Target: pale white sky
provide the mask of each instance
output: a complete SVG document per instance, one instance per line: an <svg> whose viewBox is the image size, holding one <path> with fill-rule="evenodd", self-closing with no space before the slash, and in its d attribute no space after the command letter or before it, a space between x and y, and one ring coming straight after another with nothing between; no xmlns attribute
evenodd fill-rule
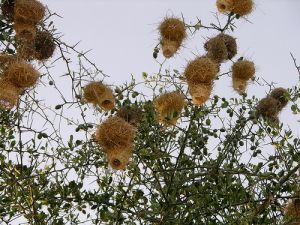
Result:
<svg viewBox="0 0 300 225"><path fill-rule="evenodd" d="M167 15L184 16L186 22L195 23L197 17L206 25L212 22L217 23L214 14L216 12L215 1L207 0L154 0L150 1L142 0L45 0L41 1L48 6L52 12L56 12L64 18L55 17L54 22L59 31L65 34L64 39L69 43L75 43L81 41L79 48L83 50L93 49L88 55L97 65L101 69L111 77L105 81L117 86L130 78L131 73L140 81L143 70L150 74L158 71L158 65L152 57L153 49L159 38L157 28L160 21ZM272 81L278 84L277 86L289 87L296 84L298 80L297 73L290 56L290 51L294 54L300 65L300 33L299 26L300 16L299 12L300 6L300 0L265 0L256 2L255 11L247 18L249 22L241 18L236 24L237 28L232 35L237 38L238 48L238 57L243 56L254 61L257 69L257 76L270 82ZM188 60L193 59L195 54L204 55L203 43L206 38L217 34L211 31L199 30L195 36L190 36L185 42L185 46L175 58L168 61L165 68L176 69L182 72ZM231 87L231 80L227 78L216 82L214 93L227 97L237 97ZM287 108L280 116L297 130L298 125L293 122L299 120L299 116L293 116ZM248 95L255 94L259 97L264 97L267 88L251 84L248 89ZM221 71L225 72L231 62L223 65ZM63 68L56 68L57 73L64 74ZM163 61L163 57L159 57L159 61Z"/></svg>
<svg viewBox="0 0 300 225"><path fill-rule="evenodd" d="M153 48L157 43L159 38L157 30L160 21L167 15L184 16L186 22L195 23L197 17L202 20L203 24L208 25L212 22L216 23L214 15L216 11L215 0L75 0L41 0L52 12L56 12L64 18L54 17L54 23L58 30L64 34L63 41L72 44L81 41L79 48L83 51L93 49L88 55L106 74L110 75L106 82L117 86L130 79L132 73L137 80L141 80L141 75L144 71L150 74L158 72L158 64L152 57ZM297 73L290 55L290 51L294 54L300 65L300 47L299 43L300 37L299 23L300 19L300 0L257 0L255 10L247 19L251 22L241 19L236 23L237 28L232 35L237 38L238 48L238 57L243 56L254 61L257 68L257 76L269 81L277 82L278 86L289 87L298 83ZM203 44L206 38L217 34L200 29L194 36L190 36L185 42L185 46L174 59L169 59L165 68L176 69L182 72L186 65L187 61L193 59L195 54L200 55L204 54ZM214 94L227 97L238 97L231 87L230 79L226 78L216 82ZM300 119L299 115L293 116L288 106L281 115L281 120L285 120L286 126L291 126L296 133L300 134L299 123L294 122ZM43 93L39 92L38 99L44 99L46 104L56 105L62 102L55 93L49 94L47 87L41 86ZM250 84L248 90L249 96L254 94L263 98L268 88ZM55 78L66 73L66 68L59 65L51 69ZM79 135L72 130L62 130L64 136L68 137L70 134ZM232 63L228 63L222 66L221 72L225 72ZM57 83L61 88L68 85L63 83ZM161 55L157 60L162 61ZM73 113L74 118L79 114Z"/></svg>

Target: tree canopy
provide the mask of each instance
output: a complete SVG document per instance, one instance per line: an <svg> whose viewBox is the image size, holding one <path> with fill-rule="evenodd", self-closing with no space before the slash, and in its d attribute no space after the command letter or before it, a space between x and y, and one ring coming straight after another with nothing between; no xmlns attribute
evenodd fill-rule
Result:
<svg viewBox="0 0 300 225"><path fill-rule="evenodd" d="M158 28L160 39L148 58L158 62L158 72L153 74L143 72L143 82L137 82L134 76L128 82L114 86L106 82L107 75L75 45L64 42L62 33L56 29L52 19L58 15L36 0L1 0L0 42L0 224L126 224L232 224L300 224L299 181L300 140L293 130L287 128L278 116L284 108L294 114L299 114L300 83L286 89L256 77L256 64L239 53L234 32L238 28L240 19L245 21L254 8L253 0L216 0L216 20L207 25L196 19L194 24L188 24L182 16L169 16L160 21ZM184 66L184 70L166 68L164 62L186 50L182 47L191 35L205 29L219 34L209 37L203 45L203 54L198 55ZM216 84L214 80L231 79L233 89L240 96L229 98L212 94ZM266 85L268 94L262 99L247 95L247 85ZM52 70L58 65L65 67L65 74L59 78ZM300 76L300 70L295 57L291 54L291 62L296 67L295 76ZM221 63L230 65L230 71L222 71ZM165 58L161 63L157 58L160 54ZM225 20L218 19L220 14L225 16Z"/></svg>

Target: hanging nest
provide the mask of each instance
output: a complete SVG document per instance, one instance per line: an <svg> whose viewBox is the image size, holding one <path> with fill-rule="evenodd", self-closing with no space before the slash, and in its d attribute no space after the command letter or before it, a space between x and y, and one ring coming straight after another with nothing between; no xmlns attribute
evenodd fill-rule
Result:
<svg viewBox="0 0 300 225"><path fill-rule="evenodd" d="M39 60L46 60L52 57L56 47L52 33L51 33L48 31L38 31L36 35L35 44L35 58Z"/></svg>
<svg viewBox="0 0 300 225"><path fill-rule="evenodd" d="M123 106L118 111L116 115L121 118L123 119L130 124L136 127L138 125L142 118L142 110L135 107L131 107Z"/></svg>
<svg viewBox="0 0 300 225"><path fill-rule="evenodd" d="M192 97L192 101L194 105L200 106L204 104L209 98L212 92L213 88L213 84L190 84L189 87L189 92Z"/></svg>
<svg viewBox="0 0 300 225"><path fill-rule="evenodd" d="M219 12L223 13L227 12L231 12L233 8L234 4L234 0L217 0L216 5L218 9Z"/></svg>
<svg viewBox="0 0 300 225"><path fill-rule="evenodd" d="M17 87L22 89L26 88L30 88L36 84L38 80L40 75L38 71L30 64L29 64L24 61L18 61L14 63L13 63L9 66L5 72L4 76L5 76L7 80Z"/></svg>
<svg viewBox="0 0 300 225"><path fill-rule="evenodd" d="M163 22L160 24L159 28L161 36L161 43L163 54L166 58L169 58L173 56L180 47L183 41L186 37L186 30L185 25L180 19L171 17L172 18L165 18Z"/></svg>
<svg viewBox="0 0 300 225"><path fill-rule="evenodd" d="M189 85L192 84L197 84L202 83L211 84L216 77L216 76L218 72L218 64L209 58L204 56L202 57L196 58L196 59L188 63L188 64L184 72L184 74Z"/></svg>
<svg viewBox="0 0 300 225"><path fill-rule="evenodd" d="M159 118L160 122L166 125L175 125L185 104L184 97L183 95L176 92L169 92L171 93L166 93L159 96L154 100L154 105L159 114Z"/></svg>
<svg viewBox="0 0 300 225"><path fill-rule="evenodd" d="M7 110L9 110L16 106L18 103L19 96L20 92L20 89L15 86L5 79L1 79L0 82L0 108Z"/></svg>
<svg viewBox="0 0 300 225"><path fill-rule="evenodd" d="M3 0L1 7L2 14L5 19L10 22L13 20L14 14L14 0Z"/></svg>
<svg viewBox="0 0 300 225"><path fill-rule="evenodd" d="M277 123L279 122L278 115L281 109L280 106L280 102L272 97L271 96L267 96L259 101L257 106L256 107L257 116L261 116L265 119L271 122Z"/></svg>
<svg viewBox="0 0 300 225"><path fill-rule="evenodd" d="M255 66L253 62L246 60L240 60L236 62L235 62L232 67L232 77L235 78L241 79L246 81L253 77L255 74Z"/></svg>
<svg viewBox="0 0 300 225"><path fill-rule="evenodd" d="M228 59L228 54L224 39L220 36L219 35L215 37L210 39L205 43L204 47L207 51L207 57L208 57L218 63L222 63L224 61Z"/></svg>
<svg viewBox="0 0 300 225"><path fill-rule="evenodd" d="M41 21L45 15L45 6L38 1L34 0L15 0L14 9L14 22L17 23L23 23L35 25Z"/></svg>
<svg viewBox="0 0 300 225"><path fill-rule="evenodd" d="M180 45L185 38L186 36L186 30L185 25L180 19L172 17L168 18L165 18L163 22L160 24L159 29L162 39L166 39L168 40L177 42Z"/></svg>
<svg viewBox="0 0 300 225"><path fill-rule="evenodd" d="M212 38L207 41L204 45L205 50L209 52L208 53L207 56L218 63L221 63L226 60L231 59L237 54L237 47L236 40L232 36L221 33L215 37Z"/></svg>
<svg viewBox="0 0 300 225"><path fill-rule="evenodd" d="M176 53L180 46L180 44L178 42L169 40L167 39L163 39L162 38L161 43L163 54L166 58L170 58Z"/></svg>
<svg viewBox="0 0 300 225"><path fill-rule="evenodd" d="M245 16L249 14L253 11L254 5L254 4L253 0L233 0L234 3L233 4L232 12L241 16Z"/></svg>
<svg viewBox="0 0 300 225"><path fill-rule="evenodd" d="M281 87L280 88L276 88L271 91L270 96L279 101L280 105L281 110L282 109L287 105L289 100L287 99L288 93L289 92L285 89Z"/></svg>
<svg viewBox="0 0 300 225"><path fill-rule="evenodd" d="M115 101L113 93L113 91L108 87L101 82L92 82L90 83L84 87L84 100L85 98L86 102L91 103L95 105L99 105L103 110L108 111L113 109L115 105Z"/></svg>
<svg viewBox="0 0 300 225"><path fill-rule="evenodd" d="M34 40L36 37L36 30L35 26L31 24L21 23L15 23L14 26L14 28L16 32L16 38L17 40L21 40L29 42L35 41Z"/></svg>
<svg viewBox="0 0 300 225"><path fill-rule="evenodd" d="M100 144L105 152L112 151L110 150L117 149L126 149L132 146L133 141L135 133L135 131L134 127L121 118L120 118L116 116L109 118L102 123L97 128L95 136L96 141Z"/></svg>
<svg viewBox="0 0 300 225"><path fill-rule="evenodd" d="M124 148L120 149L115 149L107 152L107 157L108 163L113 169L118 170L124 170L128 164L130 159L132 155L132 147L125 149Z"/></svg>

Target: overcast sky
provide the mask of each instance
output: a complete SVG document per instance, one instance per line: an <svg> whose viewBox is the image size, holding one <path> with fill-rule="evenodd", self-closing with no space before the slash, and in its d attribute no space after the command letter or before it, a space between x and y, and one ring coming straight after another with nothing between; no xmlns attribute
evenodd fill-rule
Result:
<svg viewBox="0 0 300 225"><path fill-rule="evenodd" d="M158 65L152 57L153 48L157 43L159 38L157 28L161 20L167 15L181 16L183 14L186 22L196 23L197 17L206 25L216 22L214 13L216 12L215 1L209 0L154 0L150 1L142 0L45 0L41 1L47 5L51 11L59 14L62 18L55 17L54 22L59 31L64 34L63 39L69 43L81 42L79 46L83 51L93 49L88 55L97 65L101 69L111 77L105 81L114 85L118 85L129 79L132 73L139 80L143 71L150 74L158 71ZM236 24L237 28L232 35L237 38L238 48L238 57L243 56L254 61L257 69L256 75L270 82L275 82L278 86L289 87L296 84L298 80L297 73L292 61L290 51L294 54L300 65L300 47L299 43L300 37L299 23L300 19L300 0L265 0L263 1L256 1L255 10L247 19L240 19ZM213 37L216 33L212 31L200 30L195 35L191 36L184 42L185 47L174 59L168 60L167 68L183 71L187 61L193 59L195 54L200 55L204 54L203 43L207 37ZM216 83L214 93L228 97L238 96L232 91L230 79L222 79ZM264 97L268 88L251 84L247 90L250 95L255 94L259 97ZM290 126L297 125L293 121L300 120L299 116L292 116L287 108L280 116L289 120ZM223 73L231 63L229 62L222 66ZM58 72L65 73L64 68L56 68ZM161 62L163 57L158 57Z"/></svg>
<svg viewBox="0 0 300 225"><path fill-rule="evenodd" d="M92 49L88 56L101 69L110 76L106 82L117 86L130 79L131 73L140 81L142 72L153 73L158 72L158 65L152 57L153 48L158 42L159 38L157 28L163 17L172 15L180 17L182 13L187 23L196 23L197 17L206 25L217 22L214 14L217 10L215 6L215 0L41 0L53 12L59 14L63 18L53 17L55 25L60 32L64 34L63 40L68 43L73 44L82 41L78 47L83 51ZM237 38L238 48L238 57L243 56L254 61L257 69L256 75L270 82L275 82L279 86L287 88L297 84L298 80L297 73L290 55L291 51L300 63L300 31L299 27L300 17L300 0L257 0L254 12L246 19L240 19L236 24L237 28L232 35ZM174 59L169 59L165 67L183 72L188 60L192 60L195 56L204 54L203 44L206 38L216 35L216 33L200 30L194 35L185 40L184 47ZM230 78L217 81L215 87L214 94L227 97L235 97L239 96L232 90ZM281 119L297 133L300 134L299 123L294 122L300 119L299 115L293 116L288 106L281 115ZM267 88L251 84L248 89L248 94L264 98ZM44 94L46 101L55 104L61 103L55 96L45 91L39 98ZM65 74L66 68L58 66L53 69L57 76ZM223 71L232 64L229 62L221 67ZM69 131L63 135L71 135ZM161 55L158 60L163 61Z"/></svg>

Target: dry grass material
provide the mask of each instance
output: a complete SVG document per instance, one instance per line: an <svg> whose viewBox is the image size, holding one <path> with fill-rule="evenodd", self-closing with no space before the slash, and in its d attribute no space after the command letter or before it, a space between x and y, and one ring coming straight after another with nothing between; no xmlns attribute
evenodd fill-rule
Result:
<svg viewBox="0 0 300 225"><path fill-rule="evenodd" d="M229 60L233 58L237 53L237 46L236 39L233 37L229 35L225 34L220 34L217 36L221 37L224 41L227 51L227 59L229 59Z"/></svg>
<svg viewBox="0 0 300 225"><path fill-rule="evenodd" d="M115 149L108 152L107 153L108 164L114 169L117 170L125 170L125 169L129 162L132 155L132 148L129 148L125 149Z"/></svg>
<svg viewBox="0 0 300 225"><path fill-rule="evenodd" d="M236 62L235 62L232 67L232 78L235 79L239 79L247 81L255 75L255 66L253 62L246 60L240 60Z"/></svg>
<svg viewBox="0 0 300 225"><path fill-rule="evenodd" d="M45 14L45 6L38 1L34 0L15 0L14 11L14 22L17 23L23 23L30 24L34 25L38 23L44 18Z"/></svg>
<svg viewBox="0 0 300 225"><path fill-rule="evenodd" d="M39 31L36 33L35 46L35 58L42 61L51 58L53 55L56 47L53 36L49 31Z"/></svg>
<svg viewBox="0 0 300 225"><path fill-rule="evenodd" d="M19 96L20 92L20 89L15 86L5 79L1 79L0 82L0 108L7 110L9 110L16 106L18 103Z"/></svg>
<svg viewBox="0 0 300 225"><path fill-rule="evenodd" d="M31 24L21 23L14 23L14 28L16 32L16 39L19 40L30 42L34 41L36 37L36 30L35 26Z"/></svg>
<svg viewBox="0 0 300 225"><path fill-rule="evenodd" d="M256 107L257 114L258 116L262 116L263 118L272 122L274 122L278 121L278 115L280 111L280 102L272 97L268 96L265 98L261 99Z"/></svg>
<svg viewBox="0 0 300 225"><path fill-rule="evenodd" d="M253 11L254 5L254 4L253 0L233 0L233 7L231 11L236 14L240 15L241 16L245 16L249 14Z"/></svg>
<svg viewBox="0 0 300 225"><path fill-rule="evenodd" d="M197 106L200 106L204 104L209 98L212 92L213 88L213 84L193 84L189 85L189 92L192 97L192 103Z"/></svg>
<svg viewBox="0 0 300 225"><path fill-rule="evenodd" d="M218 63L221 63L226 60L231 59L237 54L237 47L236 40L232 36L221 33L222 34L217 35L217 36L210 39L205 43L204 48L208 51L207 56Z"/></svg>
<svg viewBox="0 0 300 225"><path fill-rule="evenodd" d="M96 141L101 145L105 152L112 151L110 150L117 149L126 149L132 146L133 141L135 133L135 131L134 127L121 118L120 118L116 116L109 118L102 123L97 128L95 136Z"/></svg>
<svg viewBox="0 0 300 225"><path fill-rule="evenodd" d="M142 110L137 108L129 107L123 106L125 107L120 108L117 113L116 115L121 118L123 119L130 124L136 127L138 125L142 118Z"/></svg>
<svg viewBox="0 0 300 225"><path fill-rule="evenodd" d="M163 39L161 42L161 43L163 54L166 58L170 58L174 56L174 55L180 47L180 44L178 42L169 40L167 39Z"/></svg>
<svg viewBox="0 0 300 225"><path fill-rule="evenodd" d="M30 42L18 40L17 45L17 57L26 60L31 60L35 54L35 50L34 41Z"/></svg>
<svg viewBox="0 0 300 225"><path fill-rule="evenodd" d="M246 92L246 90L248 82L249 81L241 79L234 77L232 79L232 86L234 90L240 94L242 94Z"/></svg>
<svg viewBox="0 0 300 225"><path fill-rule="evenodd" d="M288 93L289 92L285 89L281 87L280 88L276 88L271 91L270 96L279 101L280 105L281 110L282 109L287 105L289 100L287 99Z"/></svg>
<svg viewBox="0 0 300 225"><path fill-rule="evenodd" d="M221 36L217 36L215 37L210 39L206 42L204 46L207 51L208 51L207 56L208 57L218 63L222 63L224 61L228 59L228 54L226 46L224 41L222 37Z"/></svg>
<svg viewBox="0 0 300 225"><path fill-rule="evenodd" d="M4 54L0 54L0 70L4 71L9 65L17 61L18 60L16 56L14 55Z"/></svg>
<svg viewBox="0 0 300 225"><path fill-rule="evenodd" d="M296 199L291 199L287 204L284 209L284 213L287 218L292 222L288 223L291 225L300 225L300 199L298 198L294 198Z"/></svg>
<svg viewBox="0 0 300 225"><path fill-rule="evenodd" d="M4 18L8 21L11 22L13 20L14 14L14 0L3 0L3 2L1 6L1 9L3 17Z"/></svg>
<svg viewBox="0 0 300 225"><path fill-rule="evenodd" d="M162 39L166 39L168 40L177 42L180 45L185 38L186 36L186 30L185 25L180 19L172 17L168 18L165 18L163 22L160 24L159 29Z"/></svg>
<svg viewBox="0 0 300 225"><path fill-rule="evenodd" d="M154 105L159 114L159 121L164 124L167 125L175 125L185 104L184 97L183 95L176 92L169 92L171 93L166 93L159 96L154 100Z"/></svg>
<svg viewBox="0 0 300 225"><path fill-rule="evenodd" d="M84 87L84 100L85 98L86 102L91 103L95 105L99 105L103 110L107 111L112 110L115 106L115 101L114 96L112 90L101 82L92 82L90 83Z"/></svg>
<svg viewBox="0 0 300 225"><path fill-rule="evenodd" d="M9 66L5 72L4 76L5 76L7 80L17 87L23 89L29 88L34 86L37 82L40 76L39 72L30 64L29 64L24 61L18 61L14 63L13 63Z"/></svg>
<svg viewBox="0 0 300 225"><path fill-rule="evenodd" d="M188 64L184 72L185 77L189 85L194 84L201 84L199 83L211 84L216 77L216 76L218 72L218 64L209 58L204 56L205 57L200 57L188 63Z"/></svg>
<svg viewBox="0 0 300 225"><path fill-rule="evenodd" d="M233 6L234 0L217 0L216 4L218 11L222 13L229 12L233 9Z"/></svg>

